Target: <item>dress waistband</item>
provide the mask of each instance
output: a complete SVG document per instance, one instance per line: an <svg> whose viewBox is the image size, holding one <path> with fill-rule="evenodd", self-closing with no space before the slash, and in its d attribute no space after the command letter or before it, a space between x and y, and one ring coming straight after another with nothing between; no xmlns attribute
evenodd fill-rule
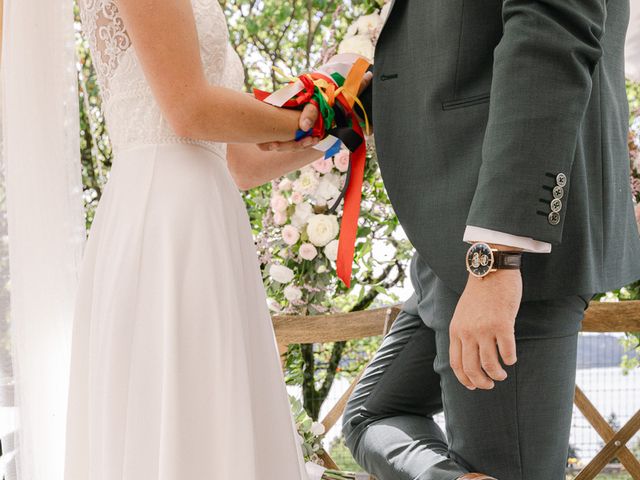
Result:
<svg viewBox="0 0 640 480"><path fill-rule="evenodd" d="M192 139L185 137L174 137L158 142L141 142L131 143L121 146L114 146L113 151L114 157L137 149L153 147L172 146L182 145L187 146L192 146L200 148L212 153L222 160L226 162L226 144L222 143Z"/></svg>

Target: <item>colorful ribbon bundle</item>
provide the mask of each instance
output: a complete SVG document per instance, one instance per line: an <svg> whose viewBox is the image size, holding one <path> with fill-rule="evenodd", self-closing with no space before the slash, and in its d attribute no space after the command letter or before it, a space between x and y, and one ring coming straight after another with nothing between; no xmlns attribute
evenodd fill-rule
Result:
<svg viewBox="0 0 640 480"><path fill-rule="evenodd" d="M350 288L352 268L357 231L366 156L365 134L353 106L357 105L362 109L365 122L365 130L369 133L368 119L358 98L359 87L370 64L365 58L354 54L341 54L333 57L317 71L294 78L288 85L271 94L255 89L254 94L257 99L278 107L301 109L309 103L315 104L320 113L317 122L309 132L297 131L296 141L308 136L318 137L322 139L314 148L325 153L325 159L338 153L343 145L350 151L350 163L344 190L329 211L334 212L340 202L344 197L344 203L336 262L338 277Z"/></svg>

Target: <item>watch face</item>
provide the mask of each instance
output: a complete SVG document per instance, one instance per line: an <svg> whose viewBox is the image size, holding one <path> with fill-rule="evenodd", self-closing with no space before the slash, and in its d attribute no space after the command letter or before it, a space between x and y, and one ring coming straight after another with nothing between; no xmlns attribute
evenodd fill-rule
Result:
<svg viewBox="0 0 640 480"><path fill-rule="evenodd" d="M488 274L492 269L494 261L493 253L490 247L484 243L475 243L468 250L466 259L467 269L471 274L477 277L482 277Z"/></svg>

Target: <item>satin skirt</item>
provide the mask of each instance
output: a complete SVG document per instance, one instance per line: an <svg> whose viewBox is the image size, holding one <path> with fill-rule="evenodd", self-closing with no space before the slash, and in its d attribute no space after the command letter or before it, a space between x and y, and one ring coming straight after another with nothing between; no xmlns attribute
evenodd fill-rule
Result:
<svg viewBox="0 0 640 480"><path fill-rule="evenodd" d="M85 246L75 310L67 423L65 480L296 480L305 478L301 449L291 414L246 208L220 153L194 144L162 144L133 147L117 153Z"/></svg>

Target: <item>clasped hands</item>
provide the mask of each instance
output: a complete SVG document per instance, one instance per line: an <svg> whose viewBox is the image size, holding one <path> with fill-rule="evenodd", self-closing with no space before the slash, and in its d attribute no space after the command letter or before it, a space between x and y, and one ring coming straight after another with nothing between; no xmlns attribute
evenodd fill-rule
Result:
<svg viewBox="0 0 640 480"><path fill-rule="evenodd" d="M292 140L285 142L268 142L257 145L261 150L268 151L279 151L283 152L290 151L302 151L311 148L319 143L322 139L315 137L306 137L298 141ZM315 124L319 115L319 109L309 102L302 110L299 117L299 129L307 133ZM359 89L358 96L371 84L373 76L372 72L366 72L362 79Z"/></svg>

